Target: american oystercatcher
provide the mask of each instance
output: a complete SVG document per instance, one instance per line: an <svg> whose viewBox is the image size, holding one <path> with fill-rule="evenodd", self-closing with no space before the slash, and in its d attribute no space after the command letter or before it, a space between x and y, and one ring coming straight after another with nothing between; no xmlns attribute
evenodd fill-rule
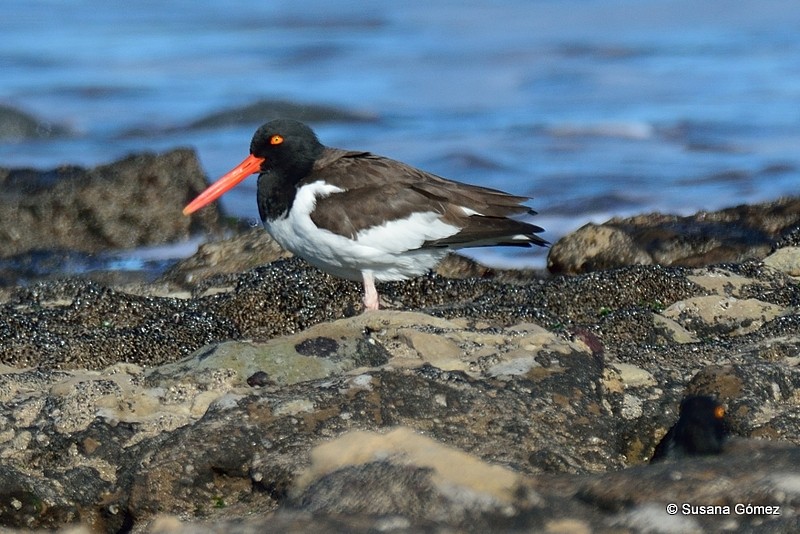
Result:
<svg viewBox="0 0 800 534"><path fill-rule="evenodd" d="M323 146L309 126L293 120L279 119L266 123L256 131L250 145L250 156L214 183L183 209L187 215L215 200L250 175L258 172L257 199L260 216L267 230L281 246L320 269L337 277L363 282L365 309L379 309L379 299L374 281L403 280L423 274L432 269L452 249L488 246L543 246L549 243L536 235L543 228L509 217L536 213L522 204L528 197L510 195L502 191L451 181L388 158L361 151L342 150Z"/></svg>
<svg viewBox="0 0 800 534"><path fill-rule="evenodd" d="M730 431L725 418L725 407L710 396L688 396L682 400L679 410L679 419L658 444L650 461L654 463L667 459L674 459L692 456L720 454Z"/></svg>

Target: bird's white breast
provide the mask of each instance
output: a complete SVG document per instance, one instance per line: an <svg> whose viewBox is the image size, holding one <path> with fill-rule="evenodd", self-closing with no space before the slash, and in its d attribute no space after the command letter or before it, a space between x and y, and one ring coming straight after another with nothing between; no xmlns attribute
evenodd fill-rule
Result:
<svg viewBox="0 0 800 534"><path fill-rule="evenodd" d="M359 231L354 239L317 227L310 216L315 208L318 199L344 192L342 188L320 181L300 187L288 215L280 219L265 222L266 229L281 246L321 269L335 276L359 281L364 271L372 272L378 281L400 280L423 274L433 268L447 253L446 248L420 249L424 242L448 237L457 233L459 228L441 221L440 214L433 212L416 212L406 218L394 220ZM356 211L361 206L352 206Z"/></svg>

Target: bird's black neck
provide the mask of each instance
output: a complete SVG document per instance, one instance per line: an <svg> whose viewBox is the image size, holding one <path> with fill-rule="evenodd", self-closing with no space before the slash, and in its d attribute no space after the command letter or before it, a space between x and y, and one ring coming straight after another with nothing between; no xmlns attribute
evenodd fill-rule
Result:
<svg viewBox="0 0 800 534"><path fill-rule="evenodd" d="M260 218L263 222L279 219L287 216L297 192L297 183L287 183L285 180L281 179L279 174L274 171L270 171L259 174L257 188L257 200Z"/></svg>

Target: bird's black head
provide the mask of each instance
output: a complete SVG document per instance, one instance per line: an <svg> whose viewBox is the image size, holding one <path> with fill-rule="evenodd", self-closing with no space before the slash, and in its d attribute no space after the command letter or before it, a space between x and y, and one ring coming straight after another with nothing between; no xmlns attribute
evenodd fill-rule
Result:
<svg viewBox="0 0 800 534"><path fill-rule="evenodd" d="M264 159L261 168L262 172L275 172L281 175L299 180L310 172L316 159L320 155L324 148L311 128L301 122L289 119L277 119L264 124L255 133L250 144L250 153L255 156Z"/></svg>
<svg viewBox="0 0 800 534"><path fill-rule="evenodd" d="M184 208L183 213L187 215L215 200L249 176L260 171L258 192L259 204L263 220L267 207L267 199L273 195L273 190L287 190L287 185L297 184L312 171L314 163L324 149L311 129L300 122L286 119L281 119L266 123L257 130L251 142L250 155L243 161L211 185ZM289 205L294 193L284 193L283 204Z"/></svg>

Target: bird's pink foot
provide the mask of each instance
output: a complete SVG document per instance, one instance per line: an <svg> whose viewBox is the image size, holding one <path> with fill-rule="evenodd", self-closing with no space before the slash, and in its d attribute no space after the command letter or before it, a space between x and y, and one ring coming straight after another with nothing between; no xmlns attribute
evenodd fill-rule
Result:
<svg viewBox="0 0 800 534"><path fill-rule="evenodd" d="M362 273L364 289L364 295L363 302L366 310L379 310L379 296L375 284L373 274L370 272L364 272Z"/></svg>

